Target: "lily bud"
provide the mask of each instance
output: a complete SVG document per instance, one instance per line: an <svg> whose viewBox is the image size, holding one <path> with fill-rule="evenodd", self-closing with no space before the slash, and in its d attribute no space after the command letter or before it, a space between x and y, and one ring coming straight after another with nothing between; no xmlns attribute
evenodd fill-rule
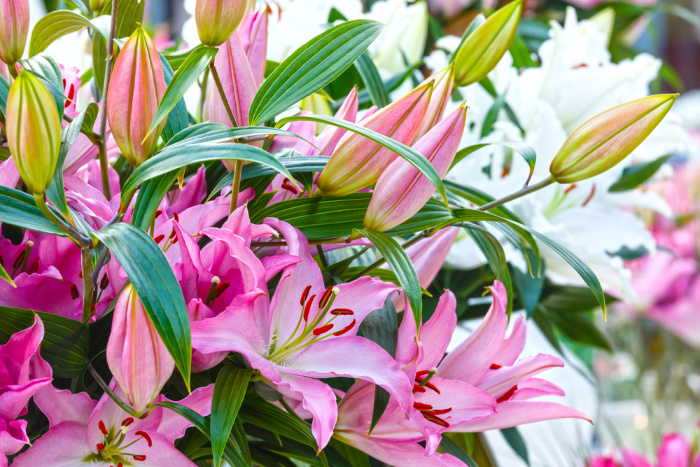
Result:
<svg viewBox="0 0 700 467"><path fill-rule="evenodd" d="M554 158L549 171L556 182L564 184L573 183L593 177L607 171L628 156L659 124L671 108L679 94L667 94L663 95L653 95L622 104L600 113L582 124L570 135Z"/></svg>
<svg viewBox="0 0 700 467"><path fill-rule="evenodd" d="M265 74L267 51L268 29L268 19L269 9L262 11L251 11L245 15L238 29L242 45L247 57L257 85L261 85Z"/></svg>
<svg viewBox="0 0 700 467"><path fill-rule="evenodd" d="M109 2L106 0L90 0L89 5L90 3L90 9L94 12L99 14L106 5Z"/></svg>
<svg viewBox="0 0 700 467"><path fill-rule="evenodd" d="M11 66L22 58L26 44L29 27L30 15L29 0L0 0L0 59L4 62Z"/></svg>
<svg viewBox="0 0 700 467"><path fill-rule="evenodd" d="M454 67L452 63L451 65L428 78L424 83L434 80L434 88L426 114L418 131L413 141L415 143L421 138L442 119L446 106L449 101L453 89L454 71Z"/></svg>
<svg viewBox="0 0 700 467"><path fill-rule="evenodd" d="M115 306L111 331L106 350L107 363L113 376L128 399L129 404L139 413L144 412L157 396L174 371L175 365L173 360L156 331L140 299L131 285L127 285L123 290Z"/></svg>
<svg viewBox="0 0 700 467"><path fill-rule="evenodd" d="M435 191L434 186L421 172L405 160L401 158L395 160L383 173L377 183L364 219L364 226L369 229L385 231L399 225L417 213L427 202ZM441 177L445 176L454 158L463 134L466 121L466 104L462 105L450 114L415 144L413 148L429 160Z"/></svg>
<svg viewBox="0 0 700 467"><path fill-rule="evenodd" d="M199 37L202 44L212 47L217 47L224 43L234 33L246 14L250 7L250 0L197 0L195 8L195 20Z"/></svg>
<svg viewBox="0 0 700 467"><path fill-rule="evenodd" d="M115 63L107 96L107 112L110 128L122 154L133 166L138 166L151 157L155 150L160 135L165 125L165 120L146 138L150 126L153 120L166 88L163 71L158 52L153 43L142 27L138 27L124 46Z"/></svg>
<svg viewBox="0 0 700 467"><path fill-rule="evenodd" d="M509 48L517 30L522 8L522 0L516 0L495 12L464 41L455 53L455 81L458 86L465 86L481 80L496 66Z"/></svg>
<svg viewBox="0 0 700 467"><path fill-rule="evenodd" d="M11 87L7 99L5 131L12 156L23 181L29 190L36 194L43 194L50 185L56 166L60 149L61 121L54 100L49 92L36 76L26 71L22 71Z"/></svg>
<svg viewBox="0 0 700 467"><path fill-rule="evenodd" d="M388 166L398 157L396 153L365 137L353 132L348 132L339 142L328 163L318 179L318 187L323 193L333 196L342 196L353 193L376 182ZM405 144L410 144L418 130L428 108L434 83L431 81L418 87L407 95L388 106L380 110L361 122L361 126Z"/></svg>

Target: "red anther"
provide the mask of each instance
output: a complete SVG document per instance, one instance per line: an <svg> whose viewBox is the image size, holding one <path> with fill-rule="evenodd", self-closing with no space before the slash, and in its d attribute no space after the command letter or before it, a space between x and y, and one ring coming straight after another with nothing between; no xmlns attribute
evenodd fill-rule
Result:
<svg viewBox="0 0 700 467"><path fill-rule="evenodd" d="M515 385L509 390L499 398L497 399L497 403L500 403L509 400L514 394L517 390L519 386Z"/></svg>
<svg viewBox="0 0 700 467"><path fill-rule="evenodd" d="M352 329L355 325L356 324L356 320L354 318L353 320L349 325L337 332L333 333L333 335L338 336L340 336L346 333Z"/></svg>
<svg viewBox="0 0 700 467"><path fill-rule="evenodd" d="M432 390L439 394L440 394L440 390L432 383L430 382L426 382L424 386L427 387Z"/></svg>
<svg viewBox="0 0 700 467"><path fill-rule="evenodd" d="M217 286L212 296L212 301L217 298L225 292L230 286L230 282L224 282Z"/></svg>
<svg viewBox="0 0 700 467"><path fill-rule="evenodd" d="M26 255L26 250L23 250L17 257L14 262L13 264L13 268L16 269L20 267L23 263Z"/></svg>
<svg viewBox="0 0 700 467"><path fill-rule="evenodd" d="M496 364L497 363L492 363L490 367L490 369L494 369L494 370L502 368L502 365Z"/></svg>
<svg viewBox="0 0 700 467"><path fill-rule="evenodd" d="M315 329L311 332L316 336L318 336L325 333L331 329L332 329L334 324L330 323Z"/></svg>
<svg viewBox="0 0 700 467"><path fill-rule="evenodd" d="M102 289L106 289L109 284L109 278L107 274L104 274L102 279L100 282L100 288Z"/></svg>
<svg viewBox="0 0 700 467"><path fill-rule="evenodd" d="M595 194L596 188L595 184L594 184L590 193L584 202L583 201L582 207L584 207L591 201Z"/></svg>
<svg viewBox="0 0 700 467"><path fill-rule="evenodd" d="M131 425L134 421L134 419L133 417L129 417L125 419L124 419L121 424L123 426L127 426Z"/></svg>
<svg viewBox="0 0 700 467"><path fill-rule="evenodd" d="M152 447L152 441L150 437L146 432L142 431L137 431L136 430L135 435L143 437L147 442L149 447Z"/></svg>
<svg viewBox="0 0 700 467"><path fill-rule="evenodd" d="M430 412L431 414L436 415L440 415L448 413L452 411L452 408L448 408L446 409L434 410Z"/></svg>
<svg viewBox="0 0 700 467"><path fill-rule="evenodd" d="M416 378L424 376L430 373L430 371L428 370L424 370L416 372Z"/></svg>
<svg viewBox="0 0 700 467"><path fill-rule="evenodd" d="M312 295L308 301L306 303L305 308L304 306L303 317L304 321L308 321L308 319L311 307L315 298L315 295Z"/></svg>
<svg viewBox="0 0 700 467"><path fill-rule="evenodd" d="M298 190L292 185L287 182L283 182L281 187L295 195L298 194Z"/></svg>
<svg viewBox="0 0 700 467"><path fill-rule="evenodd" d="M104 449L104 447L103 443L98 443L96 446L97 450L100 451Z"/></svg>
<svg viewBox="0 0 700 467"><path fill-rule="evenodd" d="M175 221L179 223L179 216L177 212L173 212L173 216L175 220Z"/></svg>
<svg viewBox="0 0 700 467"><path fill-rule="evenodd" d="M178 242L179 238L180 237L175 237L174 239L173 237L172 244L176 244Z"/></svg>
<svg viewBox="0 0 700 467"><path fill-rule="evenodd" d="M577 187L576 183L572 184L568 187L565 189L564 193L565 195L569 193Z"/></svg>
<svg viewBox="0 0 700 467"><path fill-rule="evenodd" d="M174 228L168 238L172 240L176 235L176 232Z"/></svg>
<svg viewBox="0 0 700 467"><path fill-rule="evenodd" d="M154 218L156 218L160 216L163 212L163 211L159 209L159 210L156 211L155 214Z"/></svg>
<svg viewBox="0 0 700 467"><path fill-rule="evenodd" d="M577 69L586 68L588 65L584 63L582 63L578 65L572 67L572 69Z"/></svg>
<svg viewBox="0 0 700 467"><path fill-rule="evenodd" d="M337 308L330 311L330 314L338 316L339 315L353 315L354 313L352 310L344 308Z"/></svg>
<svg viewBox="0 0 700 467"><path fill-rule="evenodd" d="M98 424L98 427L104 436L108 434L108 432L105 425L103 421L100 420Z"/></svg>
<svg viewBox="0 0 700 467"><path fill-rule="evenodd" d="M418 384L416 383L413 388L413 392L418 392L422 393L426 392L426 389Z"/></svg>
<svg viewBox="0 0 700 467"><path fill-rule="evenodd" d="M160 234L154 238L154 242L157 244L161 242L164 238L165 237L164 234Z"/></svg>
<svg viewBox="0 0 700 467"><path fill-rule="evenodd" d="M32 274L37 273L39 268L39 264L38 260L35 260L30 268L26 271L28 275L29 274Z"/></svg>
<svg viewBox="0 0 700 467"><path fill-rule="evenodd" d="M327 287L322 296L319 303L319 308L323 309L326 305L332 294L332 292L333 286L328 286L330 287Z"/></svg>
<svg viewBox="0 0 700 467"><path fill-rule="evenodd" d="M72 299L76 299L79 297L79 293L76 285L74 284L72 284L70 288L70 294L71 292Z"/></svg>
<svg viewBox="0 0 700 467"><path fill-rule="evenodd" d="M423 415L426 420L441 426L446 427L446 428L450 426L450 424L444 420L430 413L423 413Z"/></svg>
<svg viewBox="0 0 700 467"><path fill-rule="evenodd" d="M505 165L503 168L501 175L501 178L504 178L510 174L511 170L511 166L509 165Z"/></svg>
<svg viewBox="0 0 700 467"><path fill-rule="evenodd" d="M420 411L432 410L433 408L433 406L428 404L418 402L414 402L413 407Z"/></svg>
<svg viewBox="0 0 700 467"><path fill-rule="evenodd" d="M301 296L300 303L301 306L304 306L309 293L311 288L311 285L307 285L307 286L304 290Z"/></svg>
<svg viewBox="0 0 700 467"><path fill-rule="evenodd" d="M80 279L81 278L83 277L82 271L80 271L78 275Z"/></svg>
<svg viewBox="0 0 700 467"><path fill-rule="evenodd" d="M133 459L137 461L145 461L146 459L146 455L132 455Z"/></svg>

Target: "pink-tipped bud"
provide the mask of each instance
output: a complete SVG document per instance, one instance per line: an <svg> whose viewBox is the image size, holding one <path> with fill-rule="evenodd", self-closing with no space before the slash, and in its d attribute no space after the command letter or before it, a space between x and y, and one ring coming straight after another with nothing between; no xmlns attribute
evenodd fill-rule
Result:
<svg viewBox="0 0 700 467"><path fill-rule="evenodd" d="M431 129L441 121L452 93L454 76L454 67L451 63L451 65L428 78L424 83L434 80L434 88L426 114L418 131L413 140L413 144L421 138Z"/></svg>
<svg viewBox="0 0 700 467"><path fill-rule="evenodd" d="M267 60L268 22L268 15L271 10L267 9L263 11L251 11L246 14L241 23L238 30L242 45L248 59L254 77L258 86L263 82Z"/></svg>
<svg viewBox="0 0 700 467"><path fill-rule="evenodd" d="M116 60L107 95L107 112L110 128L122 154L133 166L138 166L153 155L160 135L165 125L165 120L145 138L167 87L157 49L142 27L138 27L126 43Z"/></svg>
<svg viewBox="0 0 700 467"><path fill-rule="evenodd" d="M353 132L348 132L340 141L318 181L318 187L324 193L331 196L344 196L365 188L376 182L388 166L398 157L396 153L365 137ZM388 106L380 110L361 122L361 126L405 144L410 144L421 125L429 104L433 88L433 82L431 81L418 87L407 95Z"/></svg>
<svg viewBox="0 0 700 467"><path fill-rule="evenodd" d="M174 362L157 333L151 320L132 286L128 285L123 290L117 301L114 311L111 333L107 344L106 355L108 365L115 379L127 397L130 405L139 413L143 413L159 394L161 389L173 373L175 366Z"/></svg>
<svg viewBox="0 0 700 467"><path fill-rule="evenodd" d="M29 27L30 15L29 0L0 0L0 59L4 62L11 66L22 58L26 44Z"/></svg>
<svg viewBox="0 0 700 467"><path fill-rule="evenodd" d="M197 0L195 8L195 20L200 40L202 44L212 47L217 47L224 43L237 29L250 7L250 0Z"/></svg>
<svg viewBox="0 0 700 467"><path fill-rule="evenodd" d="M331 155L342 138L347 132L347 130L329 125L321 132L317 139L318 154L323 155ZM336 118L348 121L353 123L356 121L359 105L357 91L357 87L354 87L348 95L344 102L335 115Z"/></svg>
<svg viewBox="0 0 700 467"><path fill-rule="evenodd" d="M50 93L37 77L27 71L22 71L11 87L7 98L5 131L11 153L22 179L29 190L36 194L44 193L50 184L57 164L60 147L61 121L54 101Z"/></svg>
<svg viewBox="0 0 700 467"><path fill-rule="evenodd" d="M431 182L412 165L403 159L396 159L382 174L377 183L364 220L365 228L381 231L386 231L406 221L420 210L430 198L436 189ZM427 158L443 178L446 174L454 158L464 131L466 114L466 105L464 105L450 114L412 147Z"/></svg>

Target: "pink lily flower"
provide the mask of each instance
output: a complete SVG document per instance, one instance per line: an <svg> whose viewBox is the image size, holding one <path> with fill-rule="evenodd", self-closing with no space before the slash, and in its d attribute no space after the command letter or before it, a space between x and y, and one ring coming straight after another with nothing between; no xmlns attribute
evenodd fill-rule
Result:
<svg viewBox="0 0 700 467"><path fill-rule="evenodd" d="M186 419L167 409L156 407L143 418L133 418L121 408L105 393L99 401L94 401L85 393L74 394L67 390L59 390L51 386L43 388L35 395L35 402L49 420L50 430L33 443L32 447L15 458L13 467L26 467L40 465L50 465L54 467L73 467L81 465L112 467L119 465L132 465L136 462L144 467L196 466L173 445L174 440L183 436L187 428L192 426ZM197 389L178 403L187 406L205 417L210 413L213 384ZM33 371L38 374L51 375L51 368L42 358L33 361ZM117 395L123 398L123 393L113 382L111 386ZM157 401L169 401L163 396L159 396Z"/></svg>
<svg viewBox="0 0 700 467"><path fill-rule="evenodd" d="M424 83L434 80L435 84L429 105L419 130L414 138L413 143L415 143L419 140L441 121L452 93L454 78L454 67L451 63L451 65L427 78Z"/></svg>
<svg viewBox="0 0 700 467"><path fill-rule="evenodd" d="M332 196L343 196L365 188L376 182L388 166L398 157L396 153L356 133L347 133L339 142L325 168L318 179L318 187L326 194ZM410 144L417 132L428 107L433 87L433 81L418 87L410 93L388 106L376 112L362 122L362 126L405 144Z"/></svg>
<svg viewBox="0 0 700 467"><path fill-rule="evenodd" d="M435 191L434 186L419 170L402 158L397 158L378 179L372 198L364 219L365 227L380 231L386 231L406 221L420 210L428 201ZM433 128L412 147L428 159L440 175L444 177L453 161L464 131L467 106L463 104Z"/></svg>
<svg viewBox="0 0 700 467"><path fill-rule="evenodd" d="M7 466L7 460L5 456L14 454L24 447L30 441L26 434L27 421L16 419L26 413L29 400L37 391L51 383L52 377L34 377L30 373L30 360L35 356L39 356L39 346L44 336L44 327L40 317L36 315L32 326L12 335L9 341L4 345L0 346L0 465Z"/></svg>
<svg viewBox="0 0 700 467"><path fill-rule="evenodd" d="M268 15L270 12L269 8L262 11L249 11L244 17L237 30L241 40L242 45L247 57L258 88L262 83L265 71L267 54L268 26Z"/></svg>
<svg viewBox="0 0 700 467"><path fill-rule="evenodd" d="M417 443L424 438L424 419L417 411L412 411L408 417L400 410L395 400L391 398L383 416L368 436L372 417L375 386L364 381L359 381L352 386L340 402L338 409L338 419L333 436L340 441L356 448L387 464L411 467L439 467L464 466L463 462L448 454L434 453L426 456L426 449Z"/></svg>
<svg viewBox="0 0 700 467"><path fill-rule="evenodd" d="M402 411L409 412L412 402L410 381L389 354L374 342L356 335L359 325L368 313L381 307L386 296L395 291L395 286L367 276L353 282L325 288L320 269L308 252L308 242L296 229L275 219L268 219L264 222L283 234L289 246L278 253L296 256L301 260L285 267L273 297L269 300L262 289L239 297L232 305L217 316L192 323L193 348L203 353L222 352L237 352L243 355L252 367L259 371L262 379L290 399L299 401L304 411L313 415L312 430L320 450L328 443L337 419L336 397L331 387L314 378L345 376L370 381L386 389L397 401Z"/></svg>
<svg viewBox="0 0 700 467"><path fill-rule="evenodd" d="M563 362L555 356L541 354L517 360L524 347L526 335L525 318L520 316L516 321L510 336L506 338L507 322L506 312L507 296L504 285L497 281L489 289L493 295L494 301L479 327L459 346L445 357L437 367L437 373L442 378L458 380L472 385L492 395L497 400L496 413L488 417L463 424L449 429L458 432L477 432L505 428L545 420L564 418L578 418L590 421L589 417L578 411L556 403L533 401L528 399L549 395L565 395L560 388L548 381L532 377L550 368L563 366ZM455 326L450 322L438 336L444 340L453 334ZM421 334L421 342L426 345L426 337Z"/></svg>
<svg viewBox="0 0 700 467"><path fill-rule="evenodd" d="M690 444L680 433L670 433L663 436L661 443L657 451L657 465L660 467L700 467L700 454L694 453Z"/></svg>

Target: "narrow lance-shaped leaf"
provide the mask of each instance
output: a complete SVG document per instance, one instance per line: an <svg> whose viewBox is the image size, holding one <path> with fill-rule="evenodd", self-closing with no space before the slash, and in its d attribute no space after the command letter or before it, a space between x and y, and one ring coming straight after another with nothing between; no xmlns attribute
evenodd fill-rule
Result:
<svg viewBox="0 0 700 467"><path fill-rule="evenodd" d="M15 189L0 186L0 223L6 223L38 232L65 237L68 235L61 230L47 218L44 215L38 208L32 196Z"/></svg>
<svg viewBox="0 0 700 467"><path fill-rule="evenodd" d="M220 467L224 450L246 392L250 378L253 374L253 369L240 369L227 365L219 373L216 380L212 399L211 420L210 424L212 448L215 467Z"/></svg>
<svg viewBox="0 0 700 467"><path fill-rule="evenodd" d="M361 229L356 231L369 240L377 248L396 275L403 289L405 295L411 307L416 324L416 328L419 329L422 321L422 304L421 289L419 279L412 262L405 250L391 237L384 233L366 229Z"/></svg>
<svg viewBox="0 0 700 467"><path fill-rule="evenodd" d="M340 119L334 117L314 115L298 115L284 119L277 123L278 128L292 121L311 121L335 126L360 134L393 151L419 170L436 188L447 205L447 197L442 180L438 172L428 160L422 155L413 149L388 137L367 129L359 125Z"/></svg>
<svg viewBox="0 0 700 467"><path fill-rule="evenodd" d="M12 279L6 271L1 263L0 264L0 279L4 280L10 284L14 287L16 287L16 285Z"/></svg>
<svg viewBox="0 0 700 467"><path fill-rule="evenodd" d="M189 319L183 294L178 282L164 254L149 235L128 224L119 223L108 226L94 234L117 258L135 289L164 344L173 358L187 386L190 384L191 359L192 352Z"/></svg>
<svg viewBox="0 0 700 467"><path fill-rule="evenodd" d="M268 120L334 80L360 57L371 43L379 34L382 27L380 23L364 20L356 20L339 24L312 39L301 47L275 69L262 85L256 94L249 112L250 125L257 125Z"/></svg>

